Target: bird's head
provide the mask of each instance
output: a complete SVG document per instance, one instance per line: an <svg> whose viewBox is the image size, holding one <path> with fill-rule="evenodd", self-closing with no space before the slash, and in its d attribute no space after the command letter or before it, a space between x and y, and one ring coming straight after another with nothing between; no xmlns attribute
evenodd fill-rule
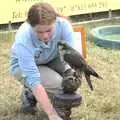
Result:
<svg viewBox="0 0 120 120"><path fill-rule="evenodd" d="M71 51L71 47L68 45L67 45L65 41L60 41L59 40L58 45L59 50L65 53L67 53Z"/></svg>
<svg viewBox="0 0 120 120"><path fill-rule="evenodd" d="M60 50L62 50L66 49L66 46L65 41L61 40L63 41L59 41L58 44L59 48L60 46Z"/></svg>

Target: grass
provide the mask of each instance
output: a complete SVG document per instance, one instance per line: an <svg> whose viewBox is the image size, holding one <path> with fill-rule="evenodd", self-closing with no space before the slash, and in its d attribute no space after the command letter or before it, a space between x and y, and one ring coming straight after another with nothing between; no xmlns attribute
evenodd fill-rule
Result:
<svg viewBox="0 0 120 120"><path fill-rule="evenodd" d="M79 118L84 119L86 115L87 117L88 115L88 120L119 120L120 118L120 100L119 102L120 96L120 91L119 93L120 87L119 88L120 80L119 82L120 73L120 68L119 63L120 55L120 51L118 51L107 49L100 48L96 46L93 44L88 43L89 48L88 53L88 60L90 65L93 66L104 79L103 80L99 80L94 78L92 78L93 85L95 90L92 93L88 88L86 82L83 83L81 87L81 93L84 97L84 99L83 104L79 108L78 116L76 120L79 120ZM77 107L76 109L75 108L76 112L78 111Z"/></svg>
<svg viewBox="0 0 120 120"><path fill-rule="evenodd" d="M85 29L87 33L87 60L90 65L105 79L101 80L91 77L94 88L94 91L90 91L85 80L83 82L78 92L82 95L83 99L82 103L79 107L75 108L72 109L72 120L120 120L120 67L120 51L118 50L107 49L100 47L96 46L94 43L90 42L92 38L89 33L92 28L103 25L114 24L119 24L120 20L120 19L116 19L112 20L109 20L105 21L82 24L81 24ZM14 35L6 33L6 35L4 36L4 40L2 40L3 37L0 36L0 120L42 120L45 118L42 118L40 112L35 116L25 115L23 115L19 113L20 103L20 94L22 86L21 85L18 81L11 77L9 73L9 52Z"/></svg>

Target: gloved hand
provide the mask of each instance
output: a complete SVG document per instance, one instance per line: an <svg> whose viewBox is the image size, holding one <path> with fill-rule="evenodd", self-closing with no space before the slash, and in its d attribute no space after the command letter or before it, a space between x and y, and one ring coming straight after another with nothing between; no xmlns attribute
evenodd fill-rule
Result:
<svg viewBox="0 0 120 120"><path fill-rule="evenodd" d="M81 73L79 76L79 73L75 73L77 72L72 69L69 69L64 72L62 84L63 92L66 93L70 94L75 92L77 90L81 84Z"/></svg>

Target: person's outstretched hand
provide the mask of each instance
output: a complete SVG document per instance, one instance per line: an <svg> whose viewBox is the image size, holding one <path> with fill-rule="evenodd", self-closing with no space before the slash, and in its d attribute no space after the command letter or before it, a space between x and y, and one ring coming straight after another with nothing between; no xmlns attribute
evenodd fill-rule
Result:
<svg viewBox="0 0 120 120"><path fill-rule="evenodd" d="M49 118L49 120L64 120L61 118L57 115L50 115Z"/></svg>

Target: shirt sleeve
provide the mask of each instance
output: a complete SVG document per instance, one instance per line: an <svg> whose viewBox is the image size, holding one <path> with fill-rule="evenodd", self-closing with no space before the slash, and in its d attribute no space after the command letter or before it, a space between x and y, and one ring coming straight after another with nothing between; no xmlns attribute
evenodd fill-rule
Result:
<svg viewBox="0 0 120 120"><path fill-rule="evenodd" d="M74 42L74 32L71 24L68 20L64 20L63 24L62 25L62 40L63 40L69 45L72 47L73 47L73 42L74 44L73 40Z"/></svg>
<svg viewBox="0 0 120 120"><path fill-rule="evenodd" d="M28 85L29 88L33 90L34 89L36 85L40 83L40 73L35 63L34 56L28 48L23 44L18 44L17 47L17 52L19 65L22 71L25 84Z"/></svg>

